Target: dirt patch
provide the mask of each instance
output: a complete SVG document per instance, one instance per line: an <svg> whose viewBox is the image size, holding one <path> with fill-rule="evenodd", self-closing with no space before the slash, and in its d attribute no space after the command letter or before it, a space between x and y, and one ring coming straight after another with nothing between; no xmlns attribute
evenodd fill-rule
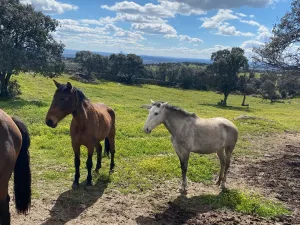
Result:
<svg viewBox="0 0 300 225"><path fill-rule="evenodd" d="M151 191L140 194L132 194L124 195L115 190L108 190L108 184L100 182L86 191L81 184L80 190L67 190L54 194L50 194L42 198L33 200L30 214L25 217L21 215L17 215L14 209L14 203L11 201L12 224L28 224L32 225L41 224L113 224L143 224L147 225L154 224L199 224L212 225L255 224L259 225L276 224L300 224L299 218L300 180L300 147L300 135L296 134L283 134L285 135L267 136L250 139L253 144L253 151L259 152L259 157L247 156L234 156L228 177L228 187L253 189L262 193L267 197L274 197L285 203L293 212L293 217L289 218L264 219L253 215L246 215L228 210L215 210L210 206L201 203L201 196L208 194L218 195L221 191L214 185L207 185L189 182L188 196L183 196L178 193L180 179L174 179L156 187Z"/></svg>
<svg viewBox="0 0 300 225"><path fill-rule="evenodd" d="M265 159L258 163L249 166L245 168L243 172L246 176L249 185L263 187L266 196L271 195L287 204L292 210L294 216L293 220L293 224L300 224L300 156L300 147L288 144L282 148L282 155L268 155Z"/></svg>

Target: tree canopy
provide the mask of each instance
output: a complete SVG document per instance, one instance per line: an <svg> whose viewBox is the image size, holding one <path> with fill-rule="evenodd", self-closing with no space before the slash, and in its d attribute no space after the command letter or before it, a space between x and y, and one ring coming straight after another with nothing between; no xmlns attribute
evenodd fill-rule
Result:
<svg viewBox="0 0 300 225"><path fill-rule="evenodd" d="M55 31L58 25L58 22L49 16L45 16L42 12L36 12L31 5L23 5L17 0L1 0L0 3L0 56L0 75L1 91L0 96L4 97L8 97L8 85L12 74L22 71L32 71L40 73L47 76L53 73L58 74L62 72L64 64L62 60L62 56L64 45L55 41L51 34L51 33Z"/></svg>
<svg viewBox="0 0 300 225"><path fill-rule="evenodd" d="M238 47L235 47L230 50L226 49L222 50L212 53L211 59L213 62L213 64L209 65L207 69L210 75L211 79L211 85L224 94L224 98L220 105L227 105L227 98L229 94L237 89L238 81L238 72L243 68L247 70L248 68L248 59L244 55L244 50Z"/></svg>
<svg viewBox="0 0 300 225"><path fill-rule="evenodd" d="M272 32L273 32L273 37L271 37L270 42L261 47L253 49L256 54L258 55L254 57L256 60L265 64L272 67L282 69L288 71L300 71L300 59L299 57L300 53L300 49L299 45L300 41L300 0L293 0L291 7L291 11L286 13L284 17L282 17L279 24L274 25Z"/></svg>

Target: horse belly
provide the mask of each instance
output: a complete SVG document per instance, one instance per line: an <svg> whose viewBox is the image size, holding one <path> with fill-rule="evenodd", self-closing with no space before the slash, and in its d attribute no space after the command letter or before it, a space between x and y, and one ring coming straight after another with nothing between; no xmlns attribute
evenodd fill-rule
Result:
<svg viewBox="0 0 300 225"><path fill-rule="evenodd" d="M218 132L210 135L202 135L199 137L194 139L193 145L192 152L203 154L208 154L216 152L221 149L225 147L226 139L222 132Z"/></svg>

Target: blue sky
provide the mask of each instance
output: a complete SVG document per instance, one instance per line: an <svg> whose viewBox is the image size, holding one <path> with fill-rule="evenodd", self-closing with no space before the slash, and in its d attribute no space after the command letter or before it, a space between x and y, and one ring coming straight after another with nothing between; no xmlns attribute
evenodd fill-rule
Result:
<svg viewBox="0 0 300 225"><path fill-rule="evenodd" d="M290 9L291 0L162 0L115 1L111 0L63 0L59 1L53 0L21 0L20 2L26 4L33 4L37 10L41 11L60 21L60 26L54 34L55 39L65 44L67 49L82 50L88 50L117 53L121 52L149 55L194 58L209 58L211 53L220 49L238 46L243 48L250 57L252 47L260 45L268 41L271 36L271 31L274 24L279 22L280 18Z"/></svg>

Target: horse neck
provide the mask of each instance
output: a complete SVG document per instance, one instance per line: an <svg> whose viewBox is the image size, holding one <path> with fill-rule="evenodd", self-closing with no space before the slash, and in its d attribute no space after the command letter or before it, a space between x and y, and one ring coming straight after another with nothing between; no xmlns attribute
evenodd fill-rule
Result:
<svg viewBox="0 0 300 225"><path fill-rule="evenodd" d="M88 115L90 106L91 106L90 102L86 100L82 100L82 101L78 103L74 111L72 112L73 118L78 125L81 126L85 126L88 119Z"/></svg>
<svg viewBox="0 0 300 225"><path fill-rule="evenodd" d="M181 125L184 121L184 117L186 117L179 112L174 111L166 108L166 115L164 123L163 123L168 131L169 131L172 136L176 136L176 132L180 130Z"/></svg>

